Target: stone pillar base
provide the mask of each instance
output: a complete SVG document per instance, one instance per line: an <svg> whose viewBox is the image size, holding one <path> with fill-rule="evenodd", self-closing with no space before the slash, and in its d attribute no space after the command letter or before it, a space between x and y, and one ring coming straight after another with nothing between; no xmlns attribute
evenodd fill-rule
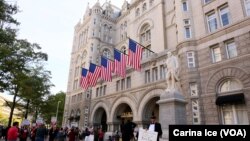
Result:
<svg viewBox="0 0 250 141"><path fill-rule="evenodd" d="M168 141L169 137L169 125L182 124L186 124L186 102L184 96L177 91L175 90L170 90L172 91L166 90L162 95L161 93L160 100L156 102L159 104L159 122L160 122L162 127L163 133L161 140L162 141Z"/></svg>

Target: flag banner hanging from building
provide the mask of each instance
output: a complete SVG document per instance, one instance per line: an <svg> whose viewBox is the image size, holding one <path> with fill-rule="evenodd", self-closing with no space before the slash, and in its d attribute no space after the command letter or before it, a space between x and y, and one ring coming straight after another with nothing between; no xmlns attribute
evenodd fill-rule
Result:
<svg viewBox="0 0 250 141"><path fill-rule="evenodd" d="M128 60L128 64L135 69L135 70L140 71L141 67L141 63L142 53L143 47L135 41L131 39L129 39L129 49Z"/></svg>
<svg viewBox="0 0 250 141"><path fill-rule="evenodd" d="M116 49L114 49L114 73L115 73L120 76L124 78L125 78L126 74L126 58L127 58L126 54L122 53Z"/></svg>
<svg viewBox="0 0 250 141"><path fill-rule="evenodd" d="M99 77L100 77L101 69L100 67L92 63L90 63L89 70L89 76L88 74L89 80L89 86L95 86Z"/></svg>
<svg viewBox="0 0 250 141"><path fill-rule="evenodd" d="M112 81L112 77L113 65L114 65L113 61L110 60L102 56L101 57L101 78L106 81Z"/></svg>
<svg viewBox="0 0 250 141"><path fill-rule="evenodd" d="M86 89L84 90L88 89L89 84L88 79L88 70L84 68L82 68L82 70L80 82L80 86L84 89Z"/></svg>

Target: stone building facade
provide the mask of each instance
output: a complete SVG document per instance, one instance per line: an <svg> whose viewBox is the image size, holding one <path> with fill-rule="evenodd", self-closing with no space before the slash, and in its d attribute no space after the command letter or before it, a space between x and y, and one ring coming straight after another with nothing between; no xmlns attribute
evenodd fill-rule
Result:
<svg viewBox="0 0 250 141"><path fill-rule="evenodd" d="M145 127L149 122L150 116L155 115L160 122L164 122L164 117L160 117L158 103L167 86L165 76L166 71L165 63L168 51L172 52L179 58L180 70L180 93L185 97L185 112L186 124L250 124L250 0L160 0L131 0L131 2L124 1L123 5L120 9L108 2L101 5L98 0L92 8L88 6L81 22L77 23L75 27L74 40L72 49L67 92L64 115L63 125L84 127L88 126L101 127L110 132L119 131L119 126L123 117L126 120L130 119L137 123L139 127ZM113 49L115 48L125 53L128 53L128 37L135 40L153 52L146 49L143 50L142 61L142 68L140 72L136 71L132 67L127 67L125 79L113 74L111 83L99 80L96 86L86 91L79 86L82 67L88 68L90 62L100 65L100 56L103 55L113 60Z"/></svg>

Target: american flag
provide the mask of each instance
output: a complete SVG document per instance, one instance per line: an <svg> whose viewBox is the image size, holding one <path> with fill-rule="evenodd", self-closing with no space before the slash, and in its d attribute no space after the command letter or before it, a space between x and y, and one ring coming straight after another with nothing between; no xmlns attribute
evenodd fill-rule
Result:
<svg viewBox="0 0 250 141"><path fill-rule="evenodd" d="M89 85L88 80L88 70L84 68L82 68L82 70L80 82L80 86L84 89L86 89L84 90L88 89Z"/></svg>
<svg viewBox="0 0 250 141"><path fill-rule="evenodd" d="M114 72L120 76L124 78L125 78L126 74L126 58L127 58L126 54L122 53L116 49L114 49Z"/></svg>
<svg viewBox="0 0 250 141"><path fill-rule="evenodd" d="M91 86L95 86L99 77L100 77L101 68L98 66L92 63L90 63L89 70L89 76L88 74L89 80L89 85Z"/></svg>
<svg viewBox="0 0 250 141"><path fill-rule="evenodd" d="M101 78L106 81L112 81L112 77L113 65L114 63L110 60L102 56L101 59Z"/></svg>
<svg viewBox="0 0 250 141"><path fill-rule="evenodd" d="M142 53L143 47L139 44L133 40L131 39L129 39L129 49L128 60L128 64L136 70L140 71L141 66L140 61L141 63Z"/></svg>

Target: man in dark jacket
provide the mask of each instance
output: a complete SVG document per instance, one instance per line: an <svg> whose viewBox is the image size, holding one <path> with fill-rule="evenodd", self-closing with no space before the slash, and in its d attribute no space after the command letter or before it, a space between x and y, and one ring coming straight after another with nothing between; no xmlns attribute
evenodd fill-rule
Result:
<svg viewBox="0 0 250 141"><path fill-rule="evenodd" d="M159 141L159 137L162 135L162 131L161 124L157 122L156 121L156 117L154 116L152 116L150 120L151 120L151 122L149 126L148 125L148 130L151 131L153 131L158 132L157 139L157 141Z"/></svg>
<svg viewBox="0 0 250 141"><path fill-rule="evenodd" d="M133 131L134 133L134 129L137 125L137 124L129 120L127 120L126 124L124 126L124 130L122 136L122 141L130 141L133 137L134 139Z"/></svg>

